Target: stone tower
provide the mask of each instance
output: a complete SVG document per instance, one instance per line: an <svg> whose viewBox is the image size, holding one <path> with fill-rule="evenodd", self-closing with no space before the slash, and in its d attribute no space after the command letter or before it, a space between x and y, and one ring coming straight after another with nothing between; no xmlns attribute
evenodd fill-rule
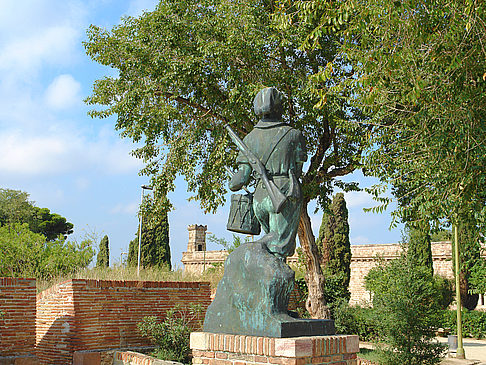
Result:
<svg viewBox="0 0 486 365"><path fill-rule="evenodd" d="M194 225L188 225L189 237L187 251L189 252L202 251L206 251L206 237L207 225L200 225L194 224Z"/></svg>

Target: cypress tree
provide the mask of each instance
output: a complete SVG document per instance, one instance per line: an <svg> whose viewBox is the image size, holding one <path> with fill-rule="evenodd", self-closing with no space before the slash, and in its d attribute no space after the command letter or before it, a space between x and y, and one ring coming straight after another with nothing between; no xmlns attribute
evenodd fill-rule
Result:
<svg viewBox="0 0 486 365"><path fill-rule="evenodd" d="M102 239L99 245L99 251L97 256L97 260L96 267L109 267L109 239L107 235L105 235Z"/></svg>
<svg viewBox="0 0 486 365"><path fill-rule="evenodd" d="M422 266L428 269L431 274L433 274L433 263L431 245L431 238L428 224L423 224L417 227L414 227L407 223L406 229L408 232L408 255L410 262L414 265L418 266Z"/></svg>
<svg viewBox="0 0 486 365"><path fill-rule="evenodd" d="M350 299L350 293L348 289L350 278L351 251L349 237L348 211L346 205L343 193L337 193L329 207L329 211L324 213L322 220L317 243L322 255L321 265L326 277L326 291L325 295L328 302L332 302L339 298Z"/></svg>
<svg viewBox="0 0 486 365"><path fill-rule="evenodd" d="M148 218L143 218L142 229L141 254L141 266L145 268L150 267L156 267L161 268L166 267L171 268L171 258L169 242L169 229L168 216L167 212L163 212L160 214L151 214L149 211ZM127 261L128 266L137 266L138 262L138 248L139 240L137 231L136 238L131 241L129 245L129 251Z"/></svg>

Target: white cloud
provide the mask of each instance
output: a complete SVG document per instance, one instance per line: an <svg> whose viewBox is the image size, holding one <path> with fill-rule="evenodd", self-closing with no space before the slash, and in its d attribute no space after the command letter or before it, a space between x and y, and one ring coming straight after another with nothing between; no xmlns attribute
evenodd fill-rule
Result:
<svg viewBox="0 0 486 365"><path fill-rule="evenodd" d="M107 175L113 175L131 173L136 174L141 167L141 162L129 154L132 147L129 143L117 139L97 138L88 141L84 136L73 134L68 125L63 129L56 130L56 134L40 135L26 135L16 131L8 131L0 134L0 169L5 174L18 174L30 176L44 176L49 174L60 175L73 171L91 173L99 173Z"/></svg>
<svg viewBox="0 0 486 365"><path fill-rule="evenodd" d="M65 142L55 137L25 137L15 133L8 135L0 135L0 168L5 173L17 173L35 175L42 173L52 173L61 167L63 156L65 156L66 146Z"/></svg>
<svg viewBox="0 0 486 365"><path fill-rule="evenodd" d="M54 109L66 109L77 104L81 102L80 89L81 91L81 84L74 79L71 75L67 74L63 74L56 77L48 87L46 91L46 101L48 106Z"/></svg>
<svg viewBox="0 0 486 365"><path fill-rule="evenodd" d="M310 215L311 222L311 226L314 233L315 236L316 234L316 239L319 232L319 230L322 220L322 213L317 213L321 215L313 215L315 214Z"/></svg>
<svg viewBox="0 0 486 365"><path fill-rule="evenodd" d="M51 65L64 65L72 61L75 50L79 42L80 35L80 31L70 26L52 26L41 30L23 38L15 39L12 40L0 49L0 71L7 71L9 75L26 81L38 72L40 68L46 64Z"/></svg>
<svg viewBox="0 0 486 365"><path fill-rule="evenodd" d="M113 207L110 212L113 214L122 214L133 215L137 213L139 205L136 201L131 203L120 203Z"/></svg>
<svg viewBox="0 0 486 365"><path fill-rule="evenodd" d="M357 207L362 208L366 208L374 206L378 203L373 200L373 199L371 195L364 191L353 191L345 193L344 192L347 207L350 208L355 208Z"/></svg>

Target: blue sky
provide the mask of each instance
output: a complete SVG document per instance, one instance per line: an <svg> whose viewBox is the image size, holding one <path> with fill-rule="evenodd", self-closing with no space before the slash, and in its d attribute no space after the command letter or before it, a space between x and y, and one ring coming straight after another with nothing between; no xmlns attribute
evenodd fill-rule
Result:
<svg viewBox="0 0 486 365"><path fill-rule="evenodd" d="M26 191L38 207L46 207L64 216L75 225L75 232L70 238L80 240L88 233L96 233L99 239L105 234L109 236L112 261L119 261L121 253L127 251L129 241L135 237L138 224L137 212L141 191L140 186L149 182L148 178L137 175L143 164L130 155L133 145L129 140L122 140L114 129L115 119L91 119L87 114L89 109L82 100L90 94L94 80L115 72L93 62L86 56L82 45L86 30L91 23L110 29L125 15L138 16L145 10L152 10L158 1L150 0L0 0L0 187ZM231 239L231 234L225 228L229 204L224 205L215 215L204 215L196 202L189 202L184 179L178 178L176 191L170 196L176 209L169 214L172 265L181 266L180 258L187 245L187 226L191 224L204 224L217 236ZM350 218L351 244L399 242L401 236L400 229L389 230L390 214L363 213L363 208L375 205L370 196L363 192L346 194ZM352 177L362 182L362 186L368 186L375 182L371 179L363 178L359 173ZM316 235L320 222L320 214L311 216ZM222 249L211 245L207 249Z"/></svg>

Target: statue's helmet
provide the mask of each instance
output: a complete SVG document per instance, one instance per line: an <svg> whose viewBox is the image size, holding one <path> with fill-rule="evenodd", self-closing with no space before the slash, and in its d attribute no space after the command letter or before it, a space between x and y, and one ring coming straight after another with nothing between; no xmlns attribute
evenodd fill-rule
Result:
<svg viewBox="0 0 486 365"><path fill-rule="evenodd" d="M261 90L256 96L254 100L254 110L255 114L263 119L270 120L279 120L283 113L283 103L284 97L282 93L273 87L269 87Z"/></svg>

